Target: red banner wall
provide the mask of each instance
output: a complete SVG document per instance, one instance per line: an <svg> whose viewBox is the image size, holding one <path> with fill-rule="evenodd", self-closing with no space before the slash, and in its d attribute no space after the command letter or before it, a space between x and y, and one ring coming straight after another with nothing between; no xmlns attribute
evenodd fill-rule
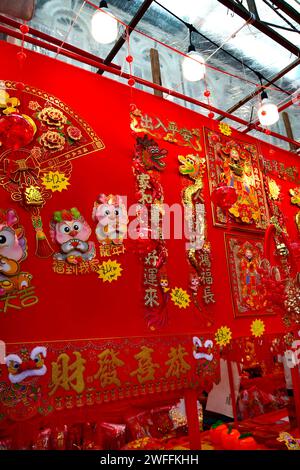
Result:
<svg viewBox="0 0 300 470"><path fill-rule="evenodd" d="M132 170L132 160L135 142L130 127L130 111L132 103L144 113L165 122L176 122L179 128L200 129L200 157L206 157L203 127L217 131L217 122L154 96L97 75L30 51L26 51L27 59L21 68L16 56L18 48L1 41L1 79L25 83L57 97L89 124L105 145L104 149L73 161L73 169L68 190L54 193L42 210L43 225L49 236L48 224L54 211L76 206L94 229L91 216L93 204L99 193L127 195L129 204L136 202L135 181ZM116 282L104 283L95 275L59 275L52 271L52 259L40 259L34 255L34 234L28 213L11 200L9 193L0 188L1 208L6 209L12 207L17 210L28 241L28 256L21 267L32 274L38 302L34 306L18 310L12 309L0 314L1 339L8 343L29 343L37 344L53 340L64 340L142 336L157 334L149 331L144 318L143 307L142 264L130 248L119 259L123 267L122 275ZM208 238L211 244L213 288L216 302L207 306L207 312L215 321L209 331L213 332L223 325L229 326L235 336L250 335L250 324L257 317L234 318L224 240L224 233L230 229L213 226L207 172L204 176L204 192L208 224L207 229ZM159 140L160 146L168 151L167 168L160 174L167 204L180 203L183 181L178 172L178 155L192 153L194 149L189 149L165 140ZM166 335L191 335L203 333L208 330L193 304L188 309L180 309L171 302L168 308L169 324L163 329ZM170 286L188 290L188 267L183 240L172 240L168 241L169 254L167 264ZM283 163L287 167L300 168L296 156L233 130L231 137L257 146L258 151L266 159ZM298 236L294 218L298 208L291 205L288 190L297 184L274 177L281 187L283 197L282 207L287 217L288 230L294 239ZM283 326L279 315L263 316L267 333L282 332ZM15 346L8 346L9 351Z"/></svg>

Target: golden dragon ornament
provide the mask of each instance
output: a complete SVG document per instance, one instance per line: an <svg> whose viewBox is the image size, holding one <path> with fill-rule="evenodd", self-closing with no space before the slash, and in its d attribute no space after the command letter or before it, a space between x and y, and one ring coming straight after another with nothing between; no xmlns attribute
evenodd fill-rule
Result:
<svg viewBox="0 0 300 470"><path fill-rule="evenodd" d="M194 247L190 240L190 245L191 245L187 251L187 257L190 264L196 271L198 278L198 283L195 282L195 276L191 276L191 284L190 288L194 304L206 321L207 321L207 326L212 326L212 321L210 317L204 313L199 304L197 298L197 293L198 287L203 280L203 273L202 264L199 259L199 255L205 252L209 256L209 245L205 241L205 224L203 198L202 194L203 184L203 176L205 169L205 159L200 157L196 154L189 154L185 156L179 154L178 159L180 164L179 169L180 174L186 176L193 181L193 184L188 185L183 191L182 199L185 207L187 210L186 215L189 226L196 234ZM197 210L197 203L203 210L203 218L200 222L200 228L198 219L200 214Z"/></svg>

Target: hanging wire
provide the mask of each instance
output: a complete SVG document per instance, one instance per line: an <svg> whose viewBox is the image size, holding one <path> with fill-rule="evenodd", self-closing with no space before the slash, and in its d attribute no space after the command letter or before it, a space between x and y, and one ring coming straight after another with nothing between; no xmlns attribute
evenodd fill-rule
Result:
<svg viewBox="0 0 300 470"><path fill-rule="evenodd" d="M146 33L136 29L137 28L133 28L136 33L141 35L158 44L184 57L189 57L187 54L159 40L154 38ZM257 87L257 83L253 81L223 70L209 64L206 64L206 67L228 76L232 77L250 84ZM274 87L267 85L262 86L265 88L273 89L275 91L279 90L287 95L291 95L291 93L279 87L278 85L274 84ZM101 9L94 4L90 1L86 0L86 3L96 9L101 11L106 14L110 14L105 11ZM191 27L193 31L205 37L204 35L196 30L193 25L189 25L189 24L180 19L179 20L186 24L187 27ZM118 18L115 19L126 28L126 27L131 28L126 23ZM235 58L232 54L227 51L223 49L223 51L230 55L241 63L243 63L240 60ZM256 75L257 75L257 71L251 69ZM269 84L269 80L263 77ZM249 65L246 67L250 69ZM212 44L213 42L208 39ZM198 61L192 58L190 59Z"/></svg>
<svg viewBox="0 0 300 470"><path fill-rule="evenodd" d="M267 6L273 10L275 14L276 14L291 27L294 31L295 32L299 34L300 33L294 25L283 15L278 11L278 9L273 7L267 0L263 0L263 1Z"/></svg>
<svg viewBox="0 0 300 470"><path fill-rule="evenodd" d="M242 65L244 64L245 67L249 70L256 75L257 75L257 71L247 64L242 62L241 59L238 58L230 52L225 49L223 49L221 45L221 47L214 41L202 33L191 24L188 23L174 13L156 0L154 0L155 3L164 10L166 11L172 16L182 23L190 30L192 29L193 31L215 46L223 52ZM283 92L288 93L280 87L275 84L273 85L278 89ZM244 26L245 26L247 23L249 27L249 24L253 21L251 17ZM262 76L264 80L268 83L270 83L268 79L266 77ZM234 13L230 10L229 12L234 16Z"/></svg>
<svg viewBox="0 0 300 470"><path fill-rule="evenodd" d="M190 46L194 46L193 42L192 41L192 34L193 30L190 24L188 28L189 32L189 44Z"/></svg>
<svg viewBox="0 0 300 470"><path fill-rule="evenodd" d="M246 26L252 23L252 18L251 18L246 22L239 28L233 33L225 39L221 45L205 60L207 61L209 60L220 50L224 51L223 46L228 43L231 39L235 38L237 34L238 33ZM243 66L244 66L244 62L242 61L240 61L242 65ZM258 73L256 72L255 72L256 74Z"/></svg>
<svg viewBox="0 0 300 470"><path fill-rule="evenodd" d="M249 125L251 125L253 117L254 106L251 106L251 112L249 120Z"/></svg>
<svg viewBox="0 0 300 470"><path fill-rule="evenodd" d="M86 3L86 1L84 0L81 5L70 24L69 28L65 35L65 36L62 41L61 45L57 48L57 52L55 56L55 60L59 56L60 52L68 38L69 35L77 22L84 7Z"/></svg>
<svg viewBox="0 0 300 470"><path fill-rule="evenodd" d="M62 41L60 46L57 47L57 51L54 58L57 59L60 53L63 48L63 46L67 40L68 37L78 20L83 9L86 3L86 1L84 0L81 5L70 24L70 25ZM49 97L44 105L46 106L52 103L49 101Z"/></svg>

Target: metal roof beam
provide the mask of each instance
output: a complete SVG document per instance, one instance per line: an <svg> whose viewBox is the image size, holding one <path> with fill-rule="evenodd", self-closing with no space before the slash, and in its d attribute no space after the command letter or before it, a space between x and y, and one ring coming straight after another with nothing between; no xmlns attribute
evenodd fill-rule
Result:
<svg viewBox="0 0 300 470"><path fill-rule="evenodd" d="M42 32L42 31L37 30L30 26L29 34L58 46L57 51L61 48L72 53L83 56L102 63L104 60L95 55L83 50L76 47L71 44L64 42L59 39ZM22 23L12 18L7 17L0 14L0 22L19 30ZM111 66L119 70L122 68L119 66L114 64L110 64Z"/></svg>
<svg viewBox="0 0 300 470"><path fill-rule="evenodd" d="M224 111L176 91L151 82L134 75L132 76L125 72L123 72L115 67L111 67L111 65L106 65L98 59L98 61L96 61L86 57L80 56L37 39L28 35L23 36L21 32L14 29L6 28L8 27L0 25L0 34L3 33L10 36L38 46L73 58L81 62L86 63L94 67L101 68L110 73L117 76L121 76L126 79L134 78L136 82L151 89L155 89L167 94L178 98L184 101L187 101L217 114L223 115L228 118L245 126L248 126L248 122L234 115L231 115ZM271 131L270 135L278 139L294 144L296 148L300 148L300 143L280 134ZM264 129L257 125L256 128L259 132L264 132Z"/></svg>
<svg viewBox="0 0 300 470"><path fill-rule="evenodd" d="M281 29L282 29L286 31L295 32L299 32L295 30L295 28L291 29L293 28L284 27L286 26L279 25L272 23L264 21L262 21L262 23L268 26L270 26L274 28Z"/></svg>
<svg viewBox="0 0 300 470"><path fill-rule="evenodd" d="M297 23L300 24L300 14L290 5L286 3L288 2L281 0L271 0L272 4L279 8L279 9L287 15Z"/></svg>
<svg viewBox="0 0 300 470"><path fill-rule="evenodd" d="M128 34L130 35L139 22L147 11L153 2L155 0L144 0L140 7L128 25ZM126 36L122 35L116 42L107 56L104 60L104 64L106 65L110 64L120 50L124 44L126 40ZM99 74L103 74L104 70L99 69L97 72Z"/></svg>
<svg viewBox="0 0 300 470"><path fill-rule="evenodd" d="M282 20L292 28L296 32L298 32L297 28L287 19L285 15L282 14L280 9L275 7L274 6L273 4L268 1L270 0L263 0L263 1L276 15L280 17L281 21Z"/></svg>
<svg viewBox="0 0 300 470"><path fill-rule="evenodd" d="M283 69L277 74L272 77L266 84L255 89L255 91L249 94L243 98L227 110L227 113L231 113L230 114L234 112L253 98L259 94L270 85L274 84L277 81L297 66L300 65L300 59L297 59ZM225 118L221 116L217 119L221 121Z"/></svg>
<svg viewBox="0 0 300 470"><path fill-rule="evenodd" d="M297 46L292 43L268 26L263 23L259 20L255 18L253 14L246 9L243 5L232 0L218 0L218 2L222 4L229 9L238 15L246 21L251 20L251 24L257 29L269 37L290 52L300 58L300 50Z"/></svg>
<svg viewBox="0 0 300 470"><path fill-rule="evenodd" d="M249 11L251 11L257 19L260 19L259 16L256 5L255 0L247 0L248 7Z"/></svg>
<svg viewBox="0 0 300 470"><path fill-rule="evenodd" d="M244 130L240 130L241 133L247 133L252 130L256 128L259 123L259 120L257 119L248 124ZM280 113L292 105L295 104L293 100L294 99L289 99L287 102L278 107L278 112Z"/></svg>

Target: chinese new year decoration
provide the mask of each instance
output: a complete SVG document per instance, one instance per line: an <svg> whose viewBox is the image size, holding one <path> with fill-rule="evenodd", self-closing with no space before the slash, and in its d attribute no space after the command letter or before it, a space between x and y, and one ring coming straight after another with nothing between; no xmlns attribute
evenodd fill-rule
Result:
<svg viewBox="0 0 300 470"><path fill-rule="evenodd" d="M168 254L165 239L164 241L161 226L162 210L162 206L164 202L164 192L160 180L159 172L164 170L166 166L165 159L167 152L145 134L144 136L136 137L136 145L133 163L133 172L136 180L138 203L140 207L138 214L140 229L140 235L138 243L144 245L144 248L139 249L144 265L144 298L145 318L150 329L159 329L166 325L168 318L167 303L169 290L167 272L165 268Z"/></svg>
<svg viewBox="0 0 300 470"><path fill-rule="evenodd" d="M210 247L207 238L207 230L205 216L205 208L203 198L203 175L206 167L205 160L197 154L189 154L185 156L180 154L178 157L180 174L192 180L192 183L186 183L182 193L182 197L185 213L185 217L188 228L188 235L189 241L187 251L187 258L190 265L190 271L189 288L193 302L199 312L201 317L205 320L207 326L211 326L213 322L210 316L200 306L197 296L200 285L203 285L203 300L206 305L215 302L214 295L211 289L213 281L211 271Z"/></svg>
<svg viewBox="0 0 300 470"><path fill-rule="evenodd" d="M95 256L95 242L89 241L92 231L91 227L77 208L74 207L69 210L55 211L50 224L50 232L52 241L60 247L58 252L54 254L54 259L58 261L64 261L70 264L77 264L86 261L91 261Z"/></svg>
<svg viewBox="0 0 300 470"><path fill-rule="evenodd" d="M18 216L14 209L9 209L5 211L1 208L0 213L0 311L5 313L9 310L19 310L35 304L38 300L34 292L34 286L32 286L32 275L28 272L22 271L21 264L27 257L27 242L23 227L20 225Z"/></svg>
<svg viewBox="0 0 300 470"><path fill-rule="evenodd" d="M92 215L92 217L96 225L95 231L96 237L100 245L100 257L107 257L121 254L125 252L124 239L126 237L128 220L127 210L124 198L118 195L111 195L100 194L94 204Z"/></svg>
<svg viewBox="0 0 300 470"><path fill-rule="evenodd" d="M49 257L53 252L44 231L40 211L50 197L53 189L47 186L51 173L59 172L66 178L70 177L72 169L72 160L104 148L104 144L88 125L66 105L56 98L37 89L26 85L20 89L14 81L4 81L5 90L0 90L0 183L4 189L10 193L12 200L23 206L31 215L32 223L36 233L36 254L40 257Z"/></svg>
<svg viewBox="0 0 300 470"><path fill-rule="evenodd" d="M206 129L205 133L206 145L208 157L208 171L210 183L210 190L215 202L216 206L213 211L214 221L216 225L226 225L229 217L233 227L239 227L244 226L244 229L252 229L263 230L267 227L268 217L266 202L264 198L262 177L260 169L258 151L254 145L245 143L237 140L231 140L226 136ZM234 188L232 190L224 189L228 187Z"/></svg>
<svg viewBox="0 0 300 470"><path fill-rule="evenodd" d="M31 350L29 357L25 358L23 353L22 357L16 354L10 354L5 358L5 362L9 373L8 377L9 377L10 382L14 384L19 383L26 379L30 377L42 376L46 374L47 370L44 360L47 354L47 349L43 346L36 346Z"/></svg>

